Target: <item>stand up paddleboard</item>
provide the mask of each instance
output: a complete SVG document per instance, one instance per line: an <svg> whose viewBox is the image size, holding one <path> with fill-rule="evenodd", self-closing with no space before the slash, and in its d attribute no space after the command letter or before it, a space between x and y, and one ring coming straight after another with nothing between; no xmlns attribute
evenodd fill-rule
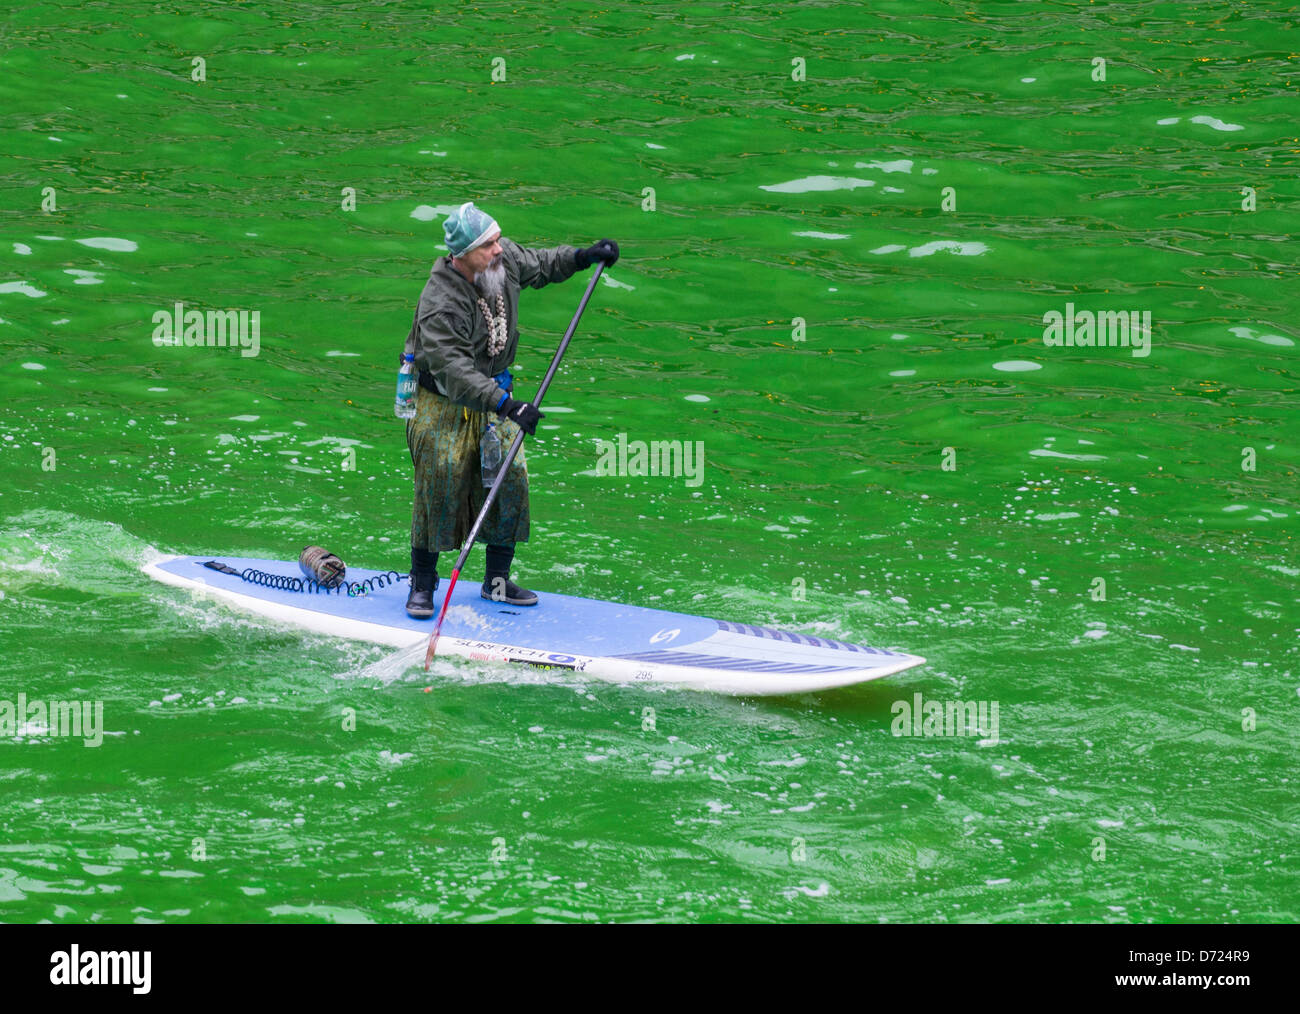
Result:
<svg viewBox="0 0 1300 1014"><path fill-rule="evenodd" d="M890 675L925 662L917 656L770 628L545 592L536 606L520 607L481 599L479 581L465 581L455 588L438 645L438 655L570 670L601 679L625 683L654 683L738 695L794 694L846 686ZM408 589L405 575L349 568L347 586L331 591L302 580L296 563L227 557L174 556L146 565L143 572L164 583L210 594L256 614L319 633L403 648L427 641L433 623L409 618L404 609Z"/></svg>

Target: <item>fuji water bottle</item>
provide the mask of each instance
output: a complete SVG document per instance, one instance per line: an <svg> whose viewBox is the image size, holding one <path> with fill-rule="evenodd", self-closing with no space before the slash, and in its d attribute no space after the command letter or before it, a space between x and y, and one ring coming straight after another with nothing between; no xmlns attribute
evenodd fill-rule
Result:
<svg viewBox="0 0 1300 1014"><path fill-rule="evenodd" d="M398 374L396 390L395 414L398 418L407 419L415 418L416 413L416 395L418 384L413 362L414 358L413 354L407 353Z"/></svg>
<svg viewBox="0 0 1300 1014"><path fill-rule="evenodd" d="M483 487L491 487L495 481L502 461L502 452L499 437L495 430L495 422L489 422L480 443L481 468Z"/></svg>

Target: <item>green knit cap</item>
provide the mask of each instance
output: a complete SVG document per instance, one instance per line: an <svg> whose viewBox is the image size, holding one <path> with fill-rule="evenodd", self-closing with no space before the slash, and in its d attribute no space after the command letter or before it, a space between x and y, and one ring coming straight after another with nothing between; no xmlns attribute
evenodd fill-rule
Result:
<svg viewBox="0 0 1300 1014"><path fill-rule="evenodd" d="M459 257L481 245L498 227L496 222L491 216L476 208L472 202L466 202L450 214L444 223L445 243L452 256Z"/></svg>

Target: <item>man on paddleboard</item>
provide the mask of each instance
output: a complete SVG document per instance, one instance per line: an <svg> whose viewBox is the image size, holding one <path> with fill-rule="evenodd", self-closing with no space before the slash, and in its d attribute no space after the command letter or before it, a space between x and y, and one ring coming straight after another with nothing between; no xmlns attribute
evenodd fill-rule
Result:
<svg viewBox="0 0 1300 1014"><path fill-rule="evenodd" d="M537 288L565 280L600 259L611 265L618 259L618 244L606 238L586 249L565 245L543 249L527 249L502 236L496 221L469 202L458 207L443 223L448 256L437 259L421 294L404 352L413 354L419 382L415 416L407 421L407 440L414 466L414 504L412 524L410 590L405 611L414 618L432 618L438 553L461 547L487 497L481 470L481 440L492 423L504 453L520 429L532 436L543 413L527 402L514 399L511 367L518 347L518 297L522 286ZM508 580L516 543L529 539L529 509L527 472L522 447L506 476L478 536L486 545L486 568L481 597L520 606L536 605L538 596Z"/></svg>

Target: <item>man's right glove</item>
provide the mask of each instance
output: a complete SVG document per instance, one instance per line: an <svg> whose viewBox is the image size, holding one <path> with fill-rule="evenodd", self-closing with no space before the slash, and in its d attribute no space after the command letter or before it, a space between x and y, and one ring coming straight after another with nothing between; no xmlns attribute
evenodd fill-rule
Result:
<svg viewBox="0 0 1300 1014"><path fill-rule="evenodd" d="M515 423L528 435L535 435L538 421L546 416L530 403L516 400L508 397L497 413L501 418L510 420Z"/></svg>
<svg viewBox="0 0 1300 1014"><path fill-rule="evenodd" d="M575 261L578 270L584 270L597 260L604 261L607 267L613 266L619 258L619 251L618 244L610 239L602 239L591 247L576 250Z"/></svg>

